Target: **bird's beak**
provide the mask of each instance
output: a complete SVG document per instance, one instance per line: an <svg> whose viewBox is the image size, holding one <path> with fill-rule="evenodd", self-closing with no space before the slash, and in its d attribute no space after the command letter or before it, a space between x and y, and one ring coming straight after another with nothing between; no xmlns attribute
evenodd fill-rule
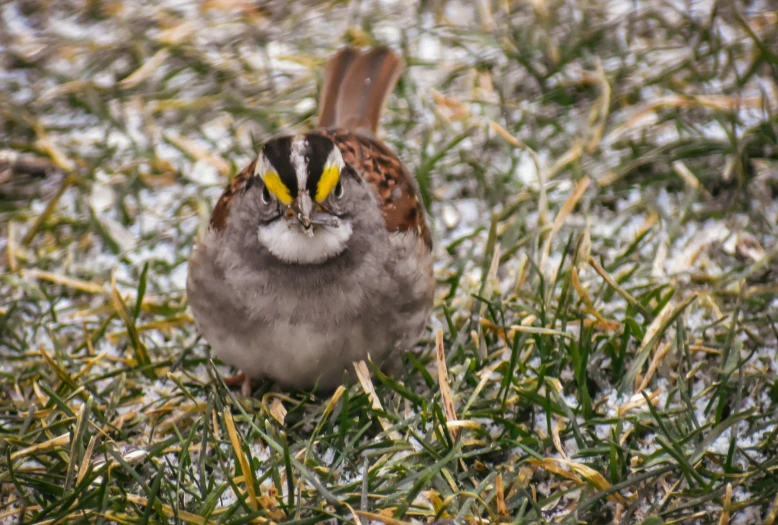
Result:
<svg viewBox="0 0 778 525"><path fill-rule="evenodd" d="M314 204L308 192L302 191L292 204L292 209L298 222L302 225L306 232L310 230L313 223L311 219L314 211Z"/></svg>
<svg viewBox="0 0 778 525"><path fill-rule="evenodd" d="M339 217L334 215L330 212L321 204L316 204L307 192L303 192L292 202L287 211L287 216L290 220L295 218L309 236L313 236L313 226L324 226L334 228L339 227L340 221Z"/></svg>

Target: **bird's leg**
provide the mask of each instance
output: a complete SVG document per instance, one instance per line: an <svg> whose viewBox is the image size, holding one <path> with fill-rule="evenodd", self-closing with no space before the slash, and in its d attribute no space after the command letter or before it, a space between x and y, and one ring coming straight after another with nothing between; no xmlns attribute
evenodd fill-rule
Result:
<svg viewBox="0 0 778 525"><path fill-rule="evenodd" d="M240 386L242 395L249 397L251 396L253 388L251 377L244 373L239 373L232 376L225 377L224 380L225 384L229 387L235 387Z"/></svg>
<svg viewBox="0 0 778 525"><path fill-rule="evenodd" d="M232 376L228 376L223 378L225 383L228 387L236 387L242 385L245 379L246 375L243 373L239 373Z"/></svg>
<svg viewBox="0 0 778 525"><path fill-rule="evenodd" d="M246 374L243 382L241 386L241 393L246 397L251 397L253 389L252 378Z"/></svg>

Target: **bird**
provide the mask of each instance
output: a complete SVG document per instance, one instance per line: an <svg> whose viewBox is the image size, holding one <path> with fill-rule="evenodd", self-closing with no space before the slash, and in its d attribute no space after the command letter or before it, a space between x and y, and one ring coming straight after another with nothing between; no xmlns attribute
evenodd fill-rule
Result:
<svg viewBox="0 0 778 525"><path fill-rule="evenodd" d="M284 389L332 391L353 375L352 363L368 359L387 370L397 370L403 352L412 348L424 334L433 306L434 285L432 237L418 183L392 150L378 138L379 119L404 67L404 61L387 46L368 48L343 47L327 61L319 103L318 126L312 130L273 137L260 146L255 158L229 182L213 209L208 227L193 249L188 266L187 299L198 331L221 361L240 370L228 382L250 396L254 381L268 380Z"/></svg>

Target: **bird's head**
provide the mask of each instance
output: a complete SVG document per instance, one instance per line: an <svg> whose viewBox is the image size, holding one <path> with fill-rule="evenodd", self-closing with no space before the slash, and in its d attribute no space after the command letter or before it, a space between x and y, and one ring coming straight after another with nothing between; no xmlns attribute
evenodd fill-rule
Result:
<svg viewBox="0 0 778 525"><path fill-rule="evenodd" d="M366 187L345 162L339 149L329 137L313 133L271 139L265 144L258 154L253 173L259 205L260 222L258 233L260 243L282 262L294 264L317 264L337 256L346 250L354 232L354 217L368 196Z"/></svg>

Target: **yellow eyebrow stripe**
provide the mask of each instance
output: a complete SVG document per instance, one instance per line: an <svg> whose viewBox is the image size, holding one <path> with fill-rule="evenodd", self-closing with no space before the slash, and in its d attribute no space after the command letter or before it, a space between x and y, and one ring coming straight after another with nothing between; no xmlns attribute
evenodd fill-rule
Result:
<svg viewBox="0 0 778 525"><path fill-rule="evenodd" d="M324 168L317 185L315 200L320 203L328 196L338 183L340 174L340 170L337 165L331 164L327 164Z"/></svg>
<svg viewBox="0 0 778 525"><path fill-rule="evenodd" d="M290 191L280 178L277 172L273 171L267 171L263 178L264 183L268 190L276 196L282 204L289 206L293 200Z"/></svg>

